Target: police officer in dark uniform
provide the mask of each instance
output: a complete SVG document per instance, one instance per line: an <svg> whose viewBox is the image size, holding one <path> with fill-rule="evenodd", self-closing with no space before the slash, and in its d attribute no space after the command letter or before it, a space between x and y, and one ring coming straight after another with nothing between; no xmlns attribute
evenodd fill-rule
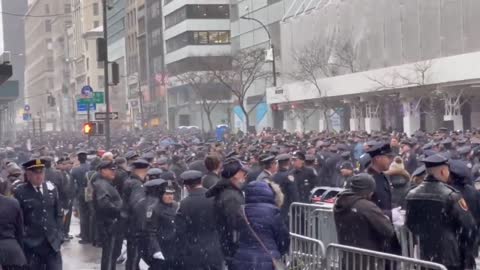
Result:
<svg viewBox="0 0 480 270"><path fill-rule="evenodd" d="M294 177L294 182L296 183L299 194L298 200L299 202L308 203L311 201L311 191L316 185L317 176L313 169L305 167L305 161L306 157L304 153L298 150L293 157L293 166L294 168L290 171L290 175Z"/></svg>
<svg viewBox="0 0 480 270"><path fill-rule="evenodd" d="M77 157L80 164L79 166L72 169L72 176L75 182L76 186L76 191L78 203L78 207L80 222L80 236L81 240L78 242L82 244L92 242L92 239L88 239L91 234L89 230L90 216L91 216L89 206L86 201L85 194L86 189L87 185L86 173L90 170L90 166L87 162L87 152L82 150L77 152Z"/></svg>
<svg viewBox="0 0 480 270"><path fill-rule="evenodd" d="M223 258L220 246L219 237L216 231L215 224L210 221L214 220L214 203L213 198L206 198L207 189L203 188L202 183L203 172L190 170L181 174L180 177L187 189L189 195L181 201L175 220L177 231L176 233L179 241L178 246L180 250L179 261L183 262L182 268L192 270L218 270L222 269Z"/></svg>
<svg viewBox="0 0 480 270"><path fill-rule="evenodd" d="M145 197L145 193L143 185L145 181L150 164L147 161L140 159L131 162L131 171L129 179L124 183L122 196L123 204L123 215L128 217L127 248L127 255L126 270L138 270L140 258L138 252L138 244L135 235L135 229L133 225L133 208L135 204Z"/></svg>
<svg viewBox="0 0 480 270"><path fill-rule="evenodd" d="M135 236L139 245L139 256L149 265L151 270L174 270L178 269L176 253L178 249L176 245L175 222L175 213L177 209L177 205L173 200L173 193L175 192L170 181L166 181L162 179L153 179L144 184L146 195L145 199L137 203L134 207L134 216Z"/></svg>
<svg viewBox="0 0 480 270"><path fill-rule="evenodd" d="M30 269L34 270L39 269L58 270L62 270L62 259L60 250L63 238L63 231L62 212L57 189L53 183L45 180L44 167L45 169L45 161L40 159L34 159L22 164L25 171L25 183L17 188L14 195L20 204L23 213L25 230L24 241L24 249Z"/></svg>
<svg viewBox="0 0 480 270"><path fill-rule="evenodd" d="M475 269L474 260L473 262L463 254L462 250L468 250L473 248L473 241L476 230L475 220L469 211L467 203L458 191L446 184L449 180L450 174L447 158L439 154L435 154L423 160L427 170L427 177L420 185L409 191L406 197L407 206L406 209L406 224L413 234L420 238L421 259L431 261L442 264L450 270L459 269Z"/></svg>
<svg viewBox="0 0 480 270"><path fill-rule="evenodd" d="M390 145L386 143L378 143L371 147L367 152L371 158L371 162L369 167L367 171L375 179L376 185L375 191L372 197L372 201L388 216L392 219L392 201L391 186L390 182L383 172L388 170L390 165L392 162L394 154L391 150Z"/></svg>
<svg viewBox="0 0 480 270"><path fill-rule="evenodd" d="M75 195L75 184L73 179L71 175L70 176L71 162L68 157L61 157L57 162L57 167L62 177L62 184L64 191L64 197L62 198L60 193L59 195L62 202L62 206L64 214L64 232L65 238L64 236L65 241L69 241L71 238L69 235L70 227L72 212L73 202Z"/></svg>
<svg viewBox="0 0 480 270"><path fill-rule="evenodd" d="M21 270L27 263L24 253L22 249L23 245L23 237L24 227L22 213L20 206L17 200L5 196L0 194L0 212L2 216L0 219L0 267L4 270Z"/></svg>
<svg viewBox="0 0 480 270"><path fill-rule="evenodd" d="M288 217L290 206L293 202L299 201L298 194L297 186L294 181L295 181L294 176L290 174L290 166L291 156L288 154L282 154L276 157L276 159L278 162L278 172L272 176L272 180L279 185L284 195L284 202L281 208L281 215L288 225Z"/></svg>
<svg viewBox="0 0 480 270"><path fill-rule="evenodd" d="M256 180L259 181L264 181L268 182L272 181L272 176L277 172L278 168L278 163L274 156L272 155L268 155L264 157L260 160L263 169L262 171L258 176Z"/></svg>
<svg viewBox="0 0 480 270"><path fill-rule="evenodd" d="M114 162L117 169L116 168L115 174L116 172L115 178L113 183L114 185L117 189L120 195L123 193L123 186L125 182L129 177L129 172L127 166L127 162L126 158L121 157L117 157Z"/></svg>
<svg viewBox="0 0 480 270"><path fill-rule="evenodd" d="M117 243L123 241L123 235L117 233L119 223L118 222L121 218L122 200L118 190L114 187L113 182L115 178L115 173L116 167L112 161L104 160L106 161L101 161L97 168L98 174L97 178L93 183L93 202L97 217L97 223L101 231L100 231L102 247L101 270L112 270L116 269L116 258L120 255L121 249L121 244L119 249Z"/></svg>

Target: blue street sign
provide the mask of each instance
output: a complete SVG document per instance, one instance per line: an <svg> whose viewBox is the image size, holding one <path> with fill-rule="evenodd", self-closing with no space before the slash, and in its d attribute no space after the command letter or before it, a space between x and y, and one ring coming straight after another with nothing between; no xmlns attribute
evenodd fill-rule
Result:
<svg viewBox="0 0 480 270"><path fill-rule="evenodd" d="M28 110L29 112L31 108L30 107L27 103L24 107L24 111L28 112Z"/></svg>
<svg viewBox="0 0 480 270"><path fill-rule="evenodd" d="M87 98L91 98L93 94L93 88L91 86L87 85L85 86L83 86L81 90L81 95Z"/></svg>
<svg viewBox="0 0 480 270"><path fill-rule="evenodd" d="M24 113L23 116L23 120L26 121L30 121L32 119L32 115L29 113Z"/></svg>
<svg viewBox="0 0 480 270"><path fill-rule="evenodd" d="M87 104L83 103L82 103L79 101L77 101L77 112L86 112L88 111L88 107ZM91 103L90 106L90 111L95 111L96 109L96 105L95 103Z"/></svg>

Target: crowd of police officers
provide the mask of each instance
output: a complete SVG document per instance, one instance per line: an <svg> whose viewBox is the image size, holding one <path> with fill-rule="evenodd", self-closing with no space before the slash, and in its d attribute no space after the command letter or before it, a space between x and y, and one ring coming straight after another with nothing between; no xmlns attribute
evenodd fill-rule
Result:
<svg viewBox="0 0 480 270"><path fill-rule="evenodd" d="M0 183L0 253L1 269L62 269L61 243L74 239L69 233L72 214L80 218L79 243L102 247L101 270L115 269L126 241L126 270L139 269L140 259L154 269L222 269L225 265L232 269L231 259L236 249L239 210L244 202L242 187L252 181L265 181L278 184L286 199L279 212L287 225L289 208L292 202L311 203L311 190L316 186L348 187L350 178L360 172L368 172L376 182L372 200L392 222L400 209L406 210L406 226L420 238L422 259L439 262L451 269L470 269L478 252L477 229L480 223L480 196L476 188L476 178L480 176L480 133L467 131L452 133L442 129L434 133L419 132L411 137L401 134L383 132L371 134L360 132L334 134L324 133L291 134L284 131L265 130L259 134L237 135L226 136L223 142L204 140L195 135L184 136L152 133L138 140L122 141L110 152L78 141L76 151L55 146L55 141L30 151L21 145L0 150L2 165L2 179ZM400 156L412 178L406 185L410 191L403 195L405 203L397 209L392 202L392 193L396 192L389 177L384 172L388 170L394 156ZM399 243L392 240L383 251L397 254Z"/></svg>

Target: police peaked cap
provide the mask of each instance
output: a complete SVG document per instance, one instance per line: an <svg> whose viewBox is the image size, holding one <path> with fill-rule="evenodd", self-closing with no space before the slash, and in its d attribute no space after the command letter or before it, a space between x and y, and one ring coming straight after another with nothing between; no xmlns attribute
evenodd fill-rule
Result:
<svg viewBox="0 0 480 270"><path fill-rule="evenodd" d="M193 170L187 170L180 175L180 179L184 182L182 183L188 184L192 182L199 181L201 181L203 174L201 171Z"/></svg>
<svg viewBox="0 0 480 270"><path fill-rule="evenodd" d="M26 170L43 169L45 166L46 161L44 159L36 158L38 159L33 159L26 162L22 164L22 167Z"/></svg>

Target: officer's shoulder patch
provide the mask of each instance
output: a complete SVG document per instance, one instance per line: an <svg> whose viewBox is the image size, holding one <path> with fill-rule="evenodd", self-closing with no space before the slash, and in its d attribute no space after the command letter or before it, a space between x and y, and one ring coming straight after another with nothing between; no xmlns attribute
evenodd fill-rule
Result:
<svg viewBox="0 0 480 270"><path fill-rule="evenodd" d="M294 176L292 175L288 175L288 177L287 177L289 181L292 181L293 183L294 179Z"/></svg>
<svg viewBox="0 0 480 270"><path fill-rule="evenodd" d="M146 218L150 219L152 216L153 212L150 208L149 210L147 210L146 214Z"/></svg>
<svg viewBox="0 0 480 270"><path fill-rule="evenodd" d="M468 211L468 206L466 202L462 197L458 202L458 203L460 206L464 211Z"/></svg>
<svg viewBox="0 0 480 270"><path fill-rule="evenodd" d="M47 190L52 191L55 189L55 186L52 182L48 181L46 182Z"/></svg>

